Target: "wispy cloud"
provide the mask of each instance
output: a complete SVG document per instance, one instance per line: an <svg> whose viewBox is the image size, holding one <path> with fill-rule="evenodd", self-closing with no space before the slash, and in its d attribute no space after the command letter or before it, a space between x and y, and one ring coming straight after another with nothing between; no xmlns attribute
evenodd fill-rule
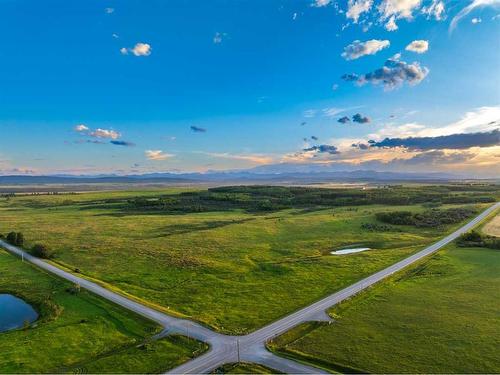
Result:
<svg viewBox="0 0 500 375"><path fill-rule="evenodd" d="M428 19L433 18L439 21L443 20L446 16L445 13L445 5L443 1L441 0L432 0L432 3L427 6L422 7L422 13L426 15Z"/></svg>
<svg viewBox="0 0 500 375"><path fill-rule="evenodd" d="M168 159L173 157L176 155L166 153L161 150L146 150L145 153L146 158L150 160L156 161L160 161Z"/></svg>
<svg viewBox="0 0 500 375"><path fill-rule="evenodd" d="M208 156L216 158L235 160L247 161L256 164L268 164L274 161L273 157L267 155L257 154L239 154L223 153L203 152Z"/></svg>
<svg viewBox="0 0 500 375"><path fill-rule="evenodd" d="M373 3L373 0L349 0L348 3L348 9L346 13L346 17L349 19L352 19L354 23L358 23L359 17L360 17L362 13L368 12L371 8Z"/></svg>
<svg viewBox="0 0 500 375"><path fill-rule="evenodd" d="M463 8L452 20L449 27L449 32L452 33L456 28L459 22L470 13L477 8L489 6L497 7L500 6L500 0L472 0L470 4Z"/></svg>
<svg viewBox="0 0 500 375"><path fill-rule="evenodd" d="M398 29L396 22L397 19L412 19L414 10L419 8L421 4L422 0L382 0L378 7L378 10L381 15L379 19L383 22L386 22L385 27L389 31L394 31Z"/></svg>

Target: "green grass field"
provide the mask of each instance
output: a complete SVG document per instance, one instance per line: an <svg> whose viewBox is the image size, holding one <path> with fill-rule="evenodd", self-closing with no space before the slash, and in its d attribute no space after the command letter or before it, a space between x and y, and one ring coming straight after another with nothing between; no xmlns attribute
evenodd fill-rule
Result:
<svg viewBox="0 0 500 375"><path fill-rule="evenodd" d="M264 366L258 364L241 362L242 363L235 363L227 364L217 369L212 373L216 374L277 374L281 373L276 371L268 368Z"/></svg>
<svg viewBox="0 0 500 375"><path fill-rule="evenodd" d="M66 291L70 284L39 270L0 249L0 293L8 293L18 296L34 306L41 316L30 328L0 333L0 373L158 373L174 367L186 361L194 355L206 349L204 345L182 337L170 337L155 341L149 341L153 334L159 331L160 327L84 291L74 295Z"/></svg>
<svg viewBox="0 0 500 375"><path fill-rule="evenodd" d="M331 371L373 373L500 373L500 358L497 351L500 346L500 307L498 298L500 287L500 251L480 248L461 248L451 245L430 258L334 308L330 313L336 320L334 324L312 323L295 328L269 344L273 350L283 355L313 363Z"/></svg>
<svg viewBox="0 0 500 375"><path fill-rule="evenodd" d="M154 191L84 193L76 195L30 196L0 199L0 232L23 231L28 247L41 241L54 251L53 261L72 270L77 268L83 276L98 280L110 288L130 294L171 313L190 317L224 332L241 334L251 331L354 282L407 256L441 237L457 225L442 228L390 227L384 231L360 229L363 224L376 223L375 212L397 210L424 211L421 205L402 206L372 205L363 206L302 209L295 208L269 212L251 213L237 209L184 214L155 212L124 211L113 201L129 197L153 197L159 193ZM347 256L331 256L330 251L350 245L372 247L373 251ZM180 189L175 189L167 193L178 193Z"/></svg>

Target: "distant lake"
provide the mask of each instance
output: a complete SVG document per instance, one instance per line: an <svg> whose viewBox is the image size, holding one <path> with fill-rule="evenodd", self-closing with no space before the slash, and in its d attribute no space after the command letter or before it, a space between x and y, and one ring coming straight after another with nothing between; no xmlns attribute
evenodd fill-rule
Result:
<svg viewBox="0 0 500 375"><path fill-rule="evenodd" d="M8 331L15 329L22 328L26 322L33 323L38 317L38 313L33 308L33 307L21 299L9 294L0 294L0 332Z"/></svg>

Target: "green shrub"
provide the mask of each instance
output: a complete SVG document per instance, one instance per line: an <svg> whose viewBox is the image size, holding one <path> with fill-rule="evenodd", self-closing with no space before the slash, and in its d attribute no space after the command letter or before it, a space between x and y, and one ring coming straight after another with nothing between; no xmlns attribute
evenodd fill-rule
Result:
<svg viewBox="0 0 500 375"><path fill-rule="evenodd" d="M42 244L35 244L32 249L32 254L37 257L39 258L46 259L50 258L51 256L50 252L46 246Z"/></svg>
<svg viewBox="0 0 500 375"><path fill-rule="evenodd" d="M17 241L17 233L15 232L9 232L6 238L9 243L13 245L16 245Z"/></svg>

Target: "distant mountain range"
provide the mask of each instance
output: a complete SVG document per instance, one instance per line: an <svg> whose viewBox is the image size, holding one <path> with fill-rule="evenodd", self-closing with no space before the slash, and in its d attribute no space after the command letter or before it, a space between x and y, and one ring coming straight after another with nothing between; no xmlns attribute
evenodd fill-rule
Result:
<svg viewBox="0 0 500 375"><path fill-rule="evenodd" d="M291 164L265 165L246 170L210 171L203 173L157 173L129 175L124 176L116 175L49 175L45 176L19 175L0 176L0 185L37 184L91 184L114 183L170 183L174 184L191 183L228 183L232 182L237 183L314 183L337 182L381 182L388 181L392 182L403 181L440 181L470 179L470 177L444 173L411 173L368 170L354 170L338 171L323 165L307 164Z"/></svg>

